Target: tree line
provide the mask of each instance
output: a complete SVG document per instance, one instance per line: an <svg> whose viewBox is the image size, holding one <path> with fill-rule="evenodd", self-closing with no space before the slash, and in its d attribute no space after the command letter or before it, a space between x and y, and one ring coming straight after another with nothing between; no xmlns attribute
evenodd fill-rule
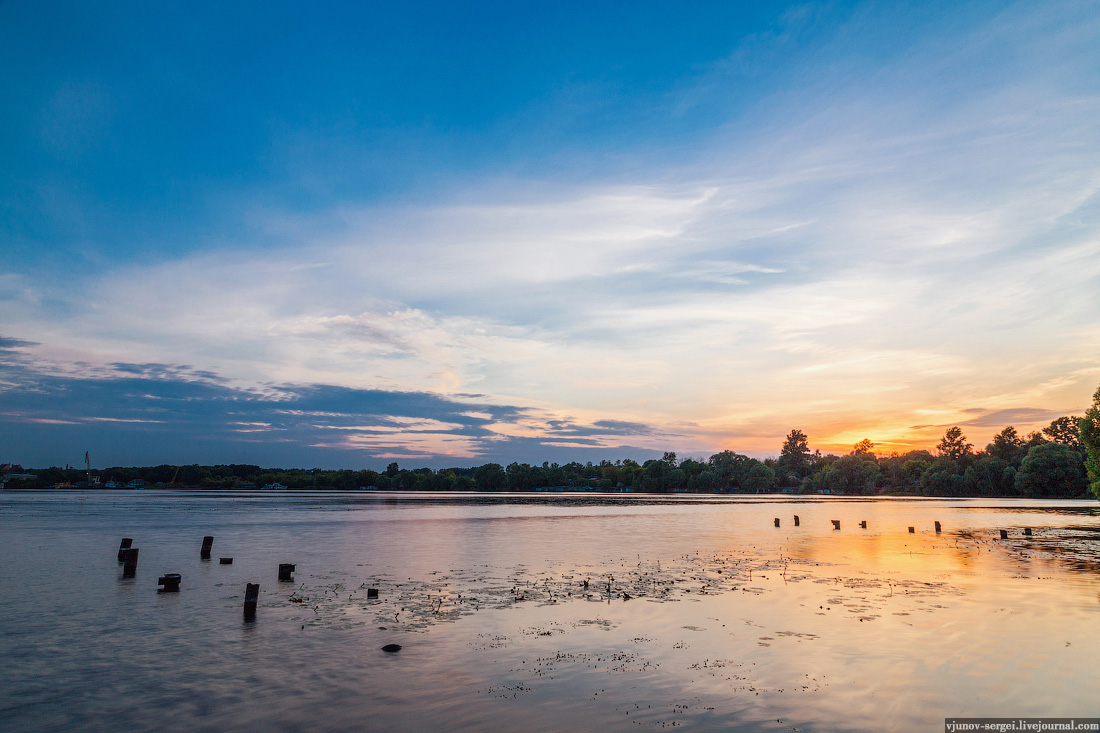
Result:
<svg viewBox="0 0 1100 733"><path fill-rule="evenodd" d="M948 428L935 449L882 454L868 438L860 441L845 455L810 451L808 435L796 428L787 435L778 457L760 460L728 450L711 455L708 459L678 458L673 451L640 463L630 459L569 464L488 463L474 467L401 469L394 461L383 471L262 468L251 464L120 467L89 471L73 467L30 470L34 478L12 478L7 486L31 488L58 486L103 486L110 480L122 486L137 479L154 486L223 489L249 489L277 483L292 489L360 489L423 491L528 491L551 488L658 493L757 493L775 491L852 494L891 493L949 497L1083 498L1090 492L1100 499L1100 388L1085 416L1061 416L1042 429L1022 436L1012 425L1002 429L984 449L975 450L959 426ZM24 473L20 466L7 466L10 474Z"/></svg>

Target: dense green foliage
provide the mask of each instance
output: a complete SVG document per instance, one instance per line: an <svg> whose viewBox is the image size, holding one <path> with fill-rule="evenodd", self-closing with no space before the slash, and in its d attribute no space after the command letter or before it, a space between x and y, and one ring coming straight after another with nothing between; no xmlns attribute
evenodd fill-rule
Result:
<svg viewBox="0 0 1100 733"><path fill-rule="evenodd" d="M1092 406L1078 422L1079 437L1083 448L1086 453L1086 467L1090 488L1094 496L1100 501L1100 387L1094 395Z"/></svg>

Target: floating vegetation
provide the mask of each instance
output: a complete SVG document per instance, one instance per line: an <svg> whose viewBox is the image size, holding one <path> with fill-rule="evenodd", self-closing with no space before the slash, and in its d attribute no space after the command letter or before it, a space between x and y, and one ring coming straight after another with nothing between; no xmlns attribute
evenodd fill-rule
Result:
<svg viewBox="0 0 1100 733"><path fill-rule="evenodd" d="M299 619L306 626L333 626L344 628L365 624L386 624L392 631L419 632L437 624L453 622L484 610L577 603L613 604L632 600L665 603L731 593L763 595L778 582L788 585L806 582L830 586L829 596L822 599L818 615L841 610L863 623L877 619L878 601L883 597L906 596L917 605L922 598L941 597L962 592L946 581L928 582L864 576L840 577L821 561L787 557L769 558L734 552L708 555L690 554L662 560L622 559L600 566L561 566L535 571L523 566L436 570L419 579L375 572L357 578L339 574L311 575L281 599L268 599L268 605L284 604L310 611ZM932 604L907 608L905 612L930 611L943 606ZM597 620L578 623L609 626L611 621ZM702 631L702 627L684 627L689 630Z"/></svg>

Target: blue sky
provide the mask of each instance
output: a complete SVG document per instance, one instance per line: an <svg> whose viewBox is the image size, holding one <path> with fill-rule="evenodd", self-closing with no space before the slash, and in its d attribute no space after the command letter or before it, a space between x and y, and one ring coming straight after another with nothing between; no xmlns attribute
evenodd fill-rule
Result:
<svg viewBox="0 0 1100 733"><path fill-rule="evenodd" d="M646 457L668 450L698 457L726 448L773 455L791 427L805 429L813 446L838 451L866 436L892 451L931 445L948 425L960 424L979 446L1008 423L1028 430L1085 407L1100 378L1100 3L717 3L337 5L323 10L280 4L91 4L0 3L0 125L0 458L30 465L77 463L90 448L96 465L229 462L350 467Z"/></svg>

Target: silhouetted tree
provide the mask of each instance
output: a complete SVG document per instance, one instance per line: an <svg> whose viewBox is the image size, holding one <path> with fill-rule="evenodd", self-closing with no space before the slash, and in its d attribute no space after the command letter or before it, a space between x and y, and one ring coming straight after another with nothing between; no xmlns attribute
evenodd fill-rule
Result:
<svg viewBox="0 0 1100 733"><path fill-rule="evenodd" d="M1080 452L1084 450L1078 427L1080 419L1078 416L1062 416L1051 422L1048 427L1043 428L1042 432L1049 440L1066 445Z"/></svg>
<svg viewBox="0 0 1100 733"><path fill-rule="evenodd" d="M973 455L973 445L967 442L962 430L956 426L948 429L936 448L939 455L944 458L961 463Z"/></svg>
<svg viewBox="0 0 1100 733"><path fill-rule="evenodd" d="M1027 451L1025 441L1018 434L1014 426L1008 426L995 436L990 444L986 447L985 452L989 455L1012 465L1018 465Z"/></svg>
<svg viewBox="0 0 1100 733"><path fill-rule="evenodd" d="M789 483L791 477L800 479L810 474L810 454L807 435L800 430L794 429L788 435L781 449L777 465L779 477L783 485L794 485Z"/></svg>

